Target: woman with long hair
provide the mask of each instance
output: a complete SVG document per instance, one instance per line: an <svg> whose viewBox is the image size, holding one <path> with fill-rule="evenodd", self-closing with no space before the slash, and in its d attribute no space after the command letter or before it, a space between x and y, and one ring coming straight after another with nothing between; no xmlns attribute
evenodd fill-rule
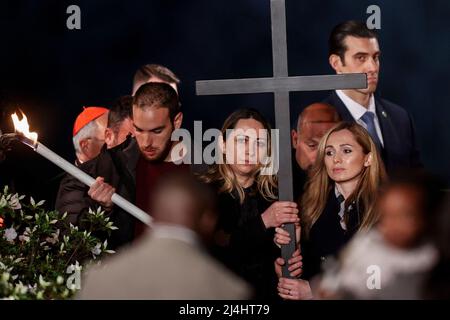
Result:
<svg viewBox="0 0 450 320"><path fill-rule="evenodd" d="M375 206L380 184L385 180L386 174L378 149L365 129L356 123L341 122L327 132L320 142L316 161L310 173L309 180L305 187L305 191L300 201L301 215L301 245L303 260L303 271L302 278L309 279L321 271L321 267L328 257L336 255L339 251L356 233L368 230L377 222L378 216ZM299 286L300 281L281 278L278 288L279 295L286 299L296 299L301 298L301 290L304 286L304 282ZM276 228L276 243L284 244L291 239L281 228Z"/></svg>
<svg viewBox="0 0 450 320"><path fill-rule="evenodd" d="M255 298L269 298L275 294L273 289L276 282L276 276L273 269L273 261L279 254L279 250L273 242L274 228L286 223L294 223L299 221L297 203L277 200L277 182L276 177L270 169L271 143L271 129L269 124L259 112L253 109L241 109L231 114L225 121L221 131L222 135L219 142L220 153L215 164L211 166L207 172L199 177L202 181L213 186L217 192L219 217L216 230L214 254L232 270L249 282L255 288Z"/></svg>

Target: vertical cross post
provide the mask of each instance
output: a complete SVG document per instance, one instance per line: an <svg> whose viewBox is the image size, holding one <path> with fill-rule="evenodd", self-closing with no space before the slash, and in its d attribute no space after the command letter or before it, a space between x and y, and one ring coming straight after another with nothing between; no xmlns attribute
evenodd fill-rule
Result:
<svg viewBox="0 0 450 320"><path fill-rule="evenodd" d="M307 91L367 88L367 79L366 74L354 74L288 77L287 41L286 36L286 17L285 0L271 0L272 41L273 65L273 78L234 79L216 80L206 80L196 81L196 95L246 94L251 93L274 93L275 127L279 129L279 153L278 158L281 165L278 172L278 186L279 200L293 201L293 188L291 159L290 122L289 91ZM296 241L292 240L290 244L282 246L282 255L286 262L292 255L295 250ZM290 234L291 239L296 239L294 224L286 224L285 228ZM290 277L287 262L282 272L284 277Z"/></svg>

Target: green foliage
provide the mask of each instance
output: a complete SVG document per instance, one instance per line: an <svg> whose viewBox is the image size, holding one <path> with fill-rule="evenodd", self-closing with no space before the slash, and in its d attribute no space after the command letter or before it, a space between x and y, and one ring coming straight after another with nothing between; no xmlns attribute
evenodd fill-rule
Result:
<svg viewBox="0 0 450 320"><path fill-rule="evenodd" d="M6 186L2 193L0 190L0 299L64 299L71 298L76 293L77 287L75 276L79 277L81 269L91 263L98 263L102 255L115 253L111 250L108 250L106 241L102 242L97 235L101 233L108 234L117 228L109 220L100 209L96 211L90 210L83 220L83 228L71 224L68 220L67 213L61 214L56 211L48 211L43 208L44 201L35 202L33 198L29 198L29 203L25 202L25 197L10 193Z"/></svg>

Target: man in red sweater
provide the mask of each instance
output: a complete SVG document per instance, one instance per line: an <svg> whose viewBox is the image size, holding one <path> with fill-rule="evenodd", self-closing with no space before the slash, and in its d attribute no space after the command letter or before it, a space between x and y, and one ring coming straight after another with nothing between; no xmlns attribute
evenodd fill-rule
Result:
<svg viewBox="0 0 450 320"><path fill-rule="evenodd" d="M116 192L148 213L152 213L152 205L150 201L153 189L160 177L177 170L186 171L191 168L185 164L175 164L189 161L178 161L184 157L173 151L176 156L172 156L172 150L178 142L171 141L172 132L181 126L183 116L176 91L169 84L149 82L141 86L134 96L132 116L133 128L133 137L129 136L122 144L110 149L104 148L98 157L83 164L80 168L92 176L97 177L96 182L88 189L72 177L68 177L61 184L57 202L57 210L61 212L68 212L71 222L75 224L82 224L89 208L95 209L100 205L110 217L112 222L119 228L106 238L112 248L117 248L134 240L145 230L145 226L129 214L113 204L111 200L112 194Z"/></svg>
<svg viewBox="0 0 450 320"><path fill-rule="evenodd" d="M141 86L136 93L133 100L133 111L132 115L134 134L140 152L135 167L135 185L136 205L148 213L152 211L151 197L154 187L160 178L176 170L185 171L190 168L182 163L178 165L174 163L177 159L173 159L172 150L175 144L171 139L172 132L181 127L183 115L179 106L177 93L169 84L151 82ZM107 209L114 207L111 198L116 189L99 177L94 185L91 185L88 195ZM140 236L146 228L142 223L136 223L136 236Z"/></svg>

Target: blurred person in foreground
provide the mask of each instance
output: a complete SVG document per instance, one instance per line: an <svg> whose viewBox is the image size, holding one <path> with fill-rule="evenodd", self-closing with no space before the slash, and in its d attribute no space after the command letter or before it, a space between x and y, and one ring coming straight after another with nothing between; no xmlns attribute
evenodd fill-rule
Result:
<svg viewBox="0 0 450 320"><path fill-rule="evenodd" d="M247 285L207 254L205 248L211 241L217 218L215 210L215 195L210 189L196 181L188 173L170 174L160 182L153 194L152 205L154 225L136 245L105 261L103 266L99 266L87 271L86 277L82 283L82 290L79 295L78 299L245 299L251 296Z"/></svg>
<svg viewBox="0 0 450 320"><path fill-rule="evenodd" d="M438 251L439 256L438 261L433 268L426 280L422 297L425 299L450 299L450 195L447 190L447 195L442 207L439 211L433 226L432 238Z"/></svg>
<svg viewBox="0 0 450 320"><path fill-rule="evenodd" d="M377 205L379 215L379 223L367 234L361 234L354 238L343 251L338 263L326 272L319 286L319 294L326 298L377 299L421 299L423 287L430 271L437 262L438 254L433 238L434 228L437 212L441 203L442 195L440 182L433 177L421 171L407 171L396 174L383 188Z"/></svg>

